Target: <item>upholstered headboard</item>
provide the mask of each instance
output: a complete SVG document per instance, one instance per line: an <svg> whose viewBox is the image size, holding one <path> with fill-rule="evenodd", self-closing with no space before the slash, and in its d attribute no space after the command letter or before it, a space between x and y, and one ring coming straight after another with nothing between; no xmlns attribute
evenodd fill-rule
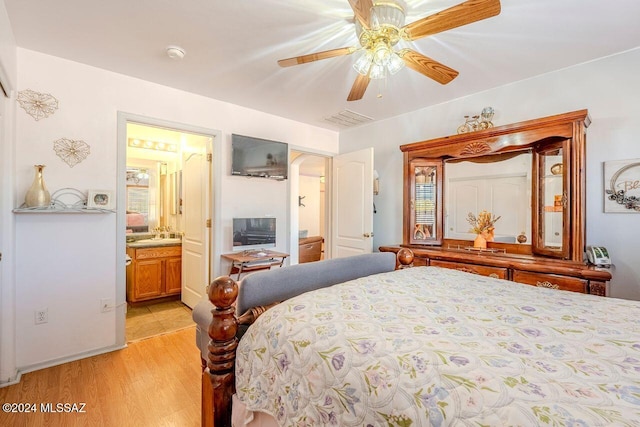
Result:
<svg viewBox="0 0 640 427"><path fill-rule="evenodd" d="M237 302L237 313L243 313L251 307L268 305L272 303L282 301L306 292L374 274L395 270L396 261L395 254L387 252L376 253L359 255L343 258L337 258L323 261L301 264L247 275L242 281L239 290Z"/></svg>

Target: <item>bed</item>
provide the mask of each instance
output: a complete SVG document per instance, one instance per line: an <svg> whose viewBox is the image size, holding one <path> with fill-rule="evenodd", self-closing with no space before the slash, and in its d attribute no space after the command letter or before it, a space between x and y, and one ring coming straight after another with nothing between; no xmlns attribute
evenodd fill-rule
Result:
<svg viewBox="0 0 640 427"><path fill-rule="evenodd" d="M436 267L414 267L360 277L349 281L303 293L265 310L257 309L241 317L241 323L253 323L239 342L235 337L238 323L232 306L237 296L237 284L228 278L218 278L209 289L209 297L216 307L210 328L209 363L203 377L203 420L204 424L215 419L215 426L230 425L230 411L234 391L234 426L251 425L266 418L281 426L321 425L354 426L524 425L585 426L640 425L640 306L637 302L542 288Z"/></svg>

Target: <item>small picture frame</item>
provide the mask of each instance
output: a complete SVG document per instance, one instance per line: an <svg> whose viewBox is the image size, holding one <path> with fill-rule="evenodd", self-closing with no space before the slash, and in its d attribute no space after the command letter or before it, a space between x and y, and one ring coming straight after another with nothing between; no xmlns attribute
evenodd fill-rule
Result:
<svg viewBox="0 0 640 427"><path fill-rule="evenodd" d="M87 200L87 209L113 209L115 205L115 200L112 191L106 190L89 190Z"/></svg>

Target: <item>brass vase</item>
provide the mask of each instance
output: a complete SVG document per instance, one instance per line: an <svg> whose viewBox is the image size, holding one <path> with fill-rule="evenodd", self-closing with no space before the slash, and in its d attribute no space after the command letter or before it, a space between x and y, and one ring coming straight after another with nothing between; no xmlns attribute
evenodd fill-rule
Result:
<svg viewBox="0 0 640 427"><path fill-rule="evenodd" d="M51 200L50 194L47 189L43 179L43 170L46 165L34 165L35 171L35 176L32 184L25 196L25 205L28 207L49 207Z"/></svg>

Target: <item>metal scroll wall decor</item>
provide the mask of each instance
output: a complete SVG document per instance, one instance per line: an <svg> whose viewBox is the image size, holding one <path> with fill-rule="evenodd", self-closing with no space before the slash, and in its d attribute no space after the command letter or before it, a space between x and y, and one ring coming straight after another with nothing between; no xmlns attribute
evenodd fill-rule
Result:
<svg viewBox="0 0 640 427"><path fill-rule="evenodd" d="M58 100L50 94L37 92L29 89L18 92L17 101L22 108L37 121L53 114L58 108Z"/></svg>
<svg viewBox="0 0 640 427"><path fill-rule="evenodd" d="M617 161L604 162L605 192L605 212L640 212L640 159Z"/></svg>
<svg viewBox="0 0 640 427"><path fill-rule="evenodd" d="M86 159L90 152L90 146L82 140L71 140L66 138L62 138L54 141L54 150L61 159L71 167L72 167Z"/></svg>

